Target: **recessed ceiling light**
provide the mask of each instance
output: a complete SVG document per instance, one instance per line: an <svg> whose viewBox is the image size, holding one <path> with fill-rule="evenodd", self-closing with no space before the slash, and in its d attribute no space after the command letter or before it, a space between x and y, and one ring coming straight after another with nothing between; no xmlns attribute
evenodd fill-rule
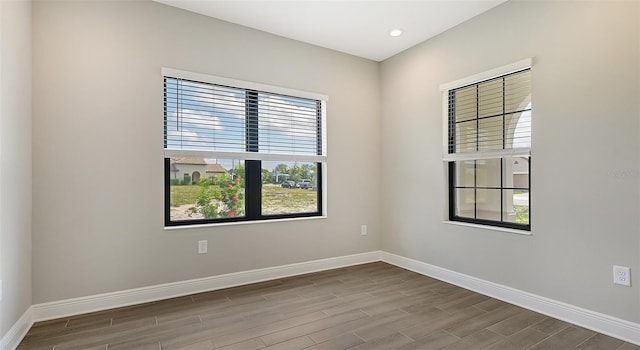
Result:
<svg viewBox="0 0 640 350"><path fill-rule="evenodd" d="M402 35L403 31L402 29L394 29L389 32L389 34L390 36L395 37Z"/></svg>

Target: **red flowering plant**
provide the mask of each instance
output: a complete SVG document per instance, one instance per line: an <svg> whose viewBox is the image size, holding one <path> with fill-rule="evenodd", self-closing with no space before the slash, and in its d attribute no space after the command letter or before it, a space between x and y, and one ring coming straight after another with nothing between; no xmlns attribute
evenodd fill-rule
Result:
<svg viewBox="0 0 640 350"><path fill-rule="evenodd" d="M241 184L240 177L232 180L228 174L221 174L207 178L203 178L198 183L202 188L196 204L197 211L204 215L205 218L221 218L241 216L244 212L244 188Z"/></svg>
<svg viewBox="0 0 640 350"><path fill-rule="evenodd" d="M221 189L222 195L220 199L223 204L224 204L222 210L220 211L221 217L229 217L242 216L244 211L244 189L240 183L240 177L233 180L235 181L226 182L223 188Z"/></svg>

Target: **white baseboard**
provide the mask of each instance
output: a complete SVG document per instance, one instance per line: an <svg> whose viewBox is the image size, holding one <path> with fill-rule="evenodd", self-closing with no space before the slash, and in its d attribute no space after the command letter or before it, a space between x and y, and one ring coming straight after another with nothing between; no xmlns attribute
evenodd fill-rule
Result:
<svg viewBox="0 0 640 350"><path fill-rule="evenodd" d="M364 253L271 267L183 281L95 295L32 305L5 335L0 340L0 350L14 350L18 345L34 322L58 318L159 300L253 283L326 270L372 262L380 261L380 251Z"/></svg>
<svg viewBox="0 0 640 350"><path fill-rule="evenodd" d="M640 345L640 324L627 321L611 316L588 310L491 282L383 251L374 251L365 253L272 267L184 281L96 295L32 305L0 340L0 350L14 350L34 322L165 299L180 296L280 278L366 263L378 261L382 261L474 291L498 299L605 334L636 344Z"/></svg>
<svg viewBox="0 0 640 350"><path fill-rule="evenodd" d="M195 279L108 293L32 305L32 316L34 321L40 321L91 312L143 303L214 290L275 279L371 262L380 261L380 251L364 253L291 264Z"/></svg>
<svg viewBox="0 0 640 350"><path fill-rule="evenodd" d="M640 324L634 323L611 316L533 294L439 267L422 262L386 252L381 252L381 260L388 263L428 276L516 305L604 334L635 344L640 345Z"/></svg>
<svg viewBox="0 0 640 350"><path fill-rule="evenodd" d="M33 324L32 311L32 307L29 307L7 333L0 339L0 350L12 350L16 348L24 337Z"/></svg>

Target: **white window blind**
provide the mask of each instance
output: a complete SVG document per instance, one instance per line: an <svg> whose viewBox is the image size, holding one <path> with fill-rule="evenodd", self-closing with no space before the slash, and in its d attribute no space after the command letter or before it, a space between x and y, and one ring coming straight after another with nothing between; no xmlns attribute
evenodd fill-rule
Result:
<svg viewBox="0 0 640 350"><path fill-rule="evenodd" d="M291 97L262 92L258 94L258 129L251 129L252 134L257 132L259 148L259 152L268 153L306 155L324 155L324 141L322 129L323 125L321 116L322 110L321 101Z"/></svg>
<svg viewBox="0 0 640 350"><path fill-rule="evenodd" d="M166 149L178 150L243 152L246 148L245 135L245 94L244 90L190 81L176 78L165 77L165 112L166 116L165 135Z"/></svg>
<svg viewBox="0 0 640 350"><path fill-rule="evenodd" d="M164 142L165 157L188 157L303 161L322 162L326 161L326 141L325 100L288 95L276 92L258 90L254 88L266 87L257 84L236 82L250 87L224 85L210 82L196 80L191 76L185 78L177 74L164 74L165 124ZM216 78L199 75L197 78ZM226 84L230 80L219 78ZM289 93L293 90L281 89ZM311 95L302 91L301 95Z"/></svg>
<svg viewBox="0 0 640 350"><path fill-rule="evenodd" d="M529 156L531 145L531 101L530 84L531 80L530 67L507 74L462 86L449 88L444 91L446 100L448 128L444 161L496 158L506 156Z"/></svg>

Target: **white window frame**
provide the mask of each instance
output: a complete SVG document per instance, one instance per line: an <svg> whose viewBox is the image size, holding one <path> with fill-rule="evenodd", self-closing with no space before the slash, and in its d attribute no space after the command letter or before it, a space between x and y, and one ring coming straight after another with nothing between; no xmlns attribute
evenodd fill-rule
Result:
<svg viewBox="0 0 640 350"><path fill-rule="evenodd" d="M495 226L488 224L472 223L450 220L449 197L449 190L450 186L448 172L448 162L455 161L477 159L487 159L500 157L531 156L531 148L523 148L500 150L482 151L471 153L450 154L448 151L449 147L449 115L448 111L449 105L449 91L454 89L499 77L533 67L533 61L530 57L522 60L479 73L447 83L439 85L442 97L442 130L443 170L444 178L445 198L443 202L443 223L498 231L528 235L532 234L531 228L525 230L514 228ZM531 221L528 226L531 227Z"/></svg>
<svg viewBox="0 0 640 350"><path fill-rule="evenodd" d="M298 155L254 153L248 152L230 152L168 149L163 148L163 158L186 157L212 158L244 160L266 160L310 162L321 163L321 186L322 190L321 197L321 215L296 217L238 221L223 221L208 223L198 223L167 226L165 221L164 230L185 229L203 227L261 223L293 221L328 218L328 162L327 127L327 103L329 96L323 94L252 82L170 68L161 67L161 78L170 77L184 79L200 82L258 91L321 101L323 137L322 142L323 155Z"/></svg>

